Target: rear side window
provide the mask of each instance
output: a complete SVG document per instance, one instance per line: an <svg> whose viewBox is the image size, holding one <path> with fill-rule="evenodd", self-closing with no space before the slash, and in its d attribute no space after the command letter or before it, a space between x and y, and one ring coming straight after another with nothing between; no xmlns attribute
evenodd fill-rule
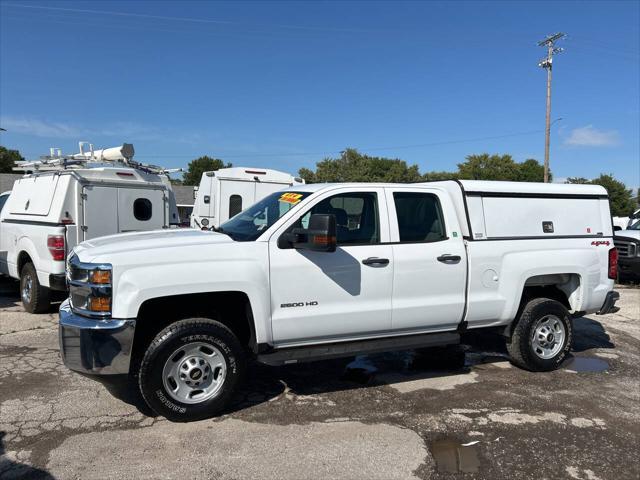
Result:
<svg viewBox="0 0 640 480"><path fill-rule="evenodd" d="M410 192L393 192L400 237L400 242L433 242L442 240L446 238L443 218L439 201L435 195L426 193Z"/></svg>
<svg viewBox="0 0 640 480"><path fill-rule="evenodd" d="M133 208L134 217L140 221L147 221L151 219L152 215L152 204L150 200L146 198L139 198L134 201Z"/></svg>
<svg viewBox="0 0 640 480"><path fill-rule="evenodd" d="M233 217L242 211L242 197L239 195L234 194L230 196L229 203L229 218Z"/></svg>

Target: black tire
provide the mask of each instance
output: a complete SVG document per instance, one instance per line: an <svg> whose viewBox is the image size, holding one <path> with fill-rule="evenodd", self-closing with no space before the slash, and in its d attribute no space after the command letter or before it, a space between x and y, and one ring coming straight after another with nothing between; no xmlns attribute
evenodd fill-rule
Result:
<svg viewBox="0 0 640 480"><path fill-rule="evenodd" d="M20 293L24 309L29 313L43 313L48 311L51 307L50 296L50 290L46 287L42 286L39 282L36 270L33 264L30 262L24 265L20 273Z"/></svg>
<svg viewBox="0 0 640 480"><path fill-rule="evenodd" d="M571 317L566 308L558 301L547 298L537 298L528 301L517 319L510 339L507 343L507 348L513 364L530 371L549 371L557 369L562 363L571 349L573 338L573 329ZM535 344L536 328L546 318L559 319L564 328L564 340L555 343L559 345L558 351L548 358L543 358L539 352L545 351ZM556 348L551 348L549 354L553 353Z"/></svg>
<svg viewBox="0 0 640 480"><path fill-rule="evenodd" d="M138 377L139 388L145 401L156 413L172 421L183 422L198 420L213 416L224 410L243 379L246 367L246 358L241 344L231 330L221 323L214 320L202 318L192 318L173 323L160 332L150 344L141 362ZM217 393L212 397L197 403L186 403L178 400L166 387L162 372L172 356L176 364L181 361L187 363L180 354L174 355L177 350L193 348L194 343L206 344L218 351L226 363L224 367L224 377ZM204 385L207 378L203 372L206 364L198 375ZM178 380L183 384L196 378L187 376L187 381ZM215 372L209 371L209 375L214 378ZM178 370L181 377L183 370ZM184 358L189 357L183 353Z"/></svg>

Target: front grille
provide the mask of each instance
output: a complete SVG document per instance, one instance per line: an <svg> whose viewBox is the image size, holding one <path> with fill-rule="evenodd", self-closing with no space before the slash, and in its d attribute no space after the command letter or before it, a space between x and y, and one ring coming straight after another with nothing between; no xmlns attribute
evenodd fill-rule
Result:
<svg viewBox="0 0 640 480"><path fill-rule="evenodd" d="M614 240L614 244L618 252L619 257L632 257L636 256L637 247L635 243L626 241L618 240Z"/></svg>

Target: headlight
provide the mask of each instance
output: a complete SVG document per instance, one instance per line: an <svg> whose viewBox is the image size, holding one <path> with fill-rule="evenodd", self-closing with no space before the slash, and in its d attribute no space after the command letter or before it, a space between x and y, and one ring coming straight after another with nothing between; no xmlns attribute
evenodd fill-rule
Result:
<svg viewBox="0 0 640 480"><path fill-rule="evenodd" d="M66 274L69 286L71 306L74 311L81 314L92 316L105 317L111 315L112 289L112 268L110 264L100 264L84 263L79 261L76 255L71 255L68 261Z"/></svg>

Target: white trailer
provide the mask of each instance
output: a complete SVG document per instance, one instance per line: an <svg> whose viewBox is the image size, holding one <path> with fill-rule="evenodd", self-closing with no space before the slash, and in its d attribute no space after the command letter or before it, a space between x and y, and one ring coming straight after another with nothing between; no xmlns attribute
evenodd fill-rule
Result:
<svg viewBox="0 0 640 480"><path fill-rule="evenodd" d="M232 167L203 173L199 186L194 188L195 202L193 212L191 216L191 227L196 228L209 227L217 227L222 223L272 193L288 187L304 184L304 180L284 172L268 169L237 167Z"/></svg>
<svg viewBox="0 0 640 480"><path fill-rule="evenodd" d="M66 253L80 242L111 234L168 228L179 221L175 199L169 179L158 167L144 166L132 162L133 146L127 144L113 149L94 151L68 156L53 154L41 161L17 162L18 169L30 172L16 182L0 213L0 273L20 279L22 302L28 312L44 312L50 307L50 290L66 291L66 283L64 274ZM116 150L128 155L117 158Z"/></svg>

